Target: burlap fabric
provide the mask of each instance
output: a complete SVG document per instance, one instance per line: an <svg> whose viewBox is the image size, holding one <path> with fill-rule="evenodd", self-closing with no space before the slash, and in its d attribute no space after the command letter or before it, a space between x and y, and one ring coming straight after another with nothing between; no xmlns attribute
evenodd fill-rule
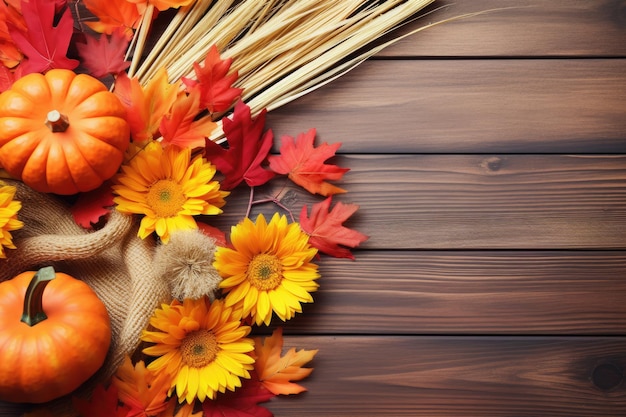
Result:
<svg viewBox="0 0 626 417"><path fill-rule="evenodd" d="M22 208L18 215L25 227L12 233L17 249L7 250L7 259L0 259L0 281L9 279L21 272L51 265L58 271L67 273L86 282L106 305L112 323L112 344L104 366L87 385L108 379L126 355L132 353L139 345L139 337L155 307L170 300L170 291L167 283L155 274L153 263L155 248L155 239L141 239L137 237L138 223L132 217L112 211L104 226L96 231L88 231L76 224L65 201L55 196L36 192L18 181L4 180L8 184L17 187L16 199L22 201Z"/></svg>

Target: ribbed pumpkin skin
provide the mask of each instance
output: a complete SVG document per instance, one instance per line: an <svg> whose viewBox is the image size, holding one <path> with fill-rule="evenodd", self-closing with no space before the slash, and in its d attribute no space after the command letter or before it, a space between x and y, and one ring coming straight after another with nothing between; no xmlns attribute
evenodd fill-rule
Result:
<svg viewBox="0 0 626 417"><path fill-rule="evenodd" d="M15 402L40 403L49 401L72 392L97 371L104 362L111 340L110 320L105 306L87 284L68 275L57 272L54 280L49 282L43 293L43 308L48 318L31 327L21 321L25 292L35 271L22 273L10 280L0 283L0 400Z"/></svg>
<svg viewBox="0 0 626 417"><path fill-rule="evenodd" d="M10 174L37 191L68 195L95 189L117 172L130 140L130 130L126 118L126 110L117 97L107 89L105 85L94 77L64 69L52 69L44 75L37 73L28 74L15 82L10 89L0 94L0 165ZM54 110L68 117L69 127L64 132L53 132L46 124L48 113Z"/></svg>

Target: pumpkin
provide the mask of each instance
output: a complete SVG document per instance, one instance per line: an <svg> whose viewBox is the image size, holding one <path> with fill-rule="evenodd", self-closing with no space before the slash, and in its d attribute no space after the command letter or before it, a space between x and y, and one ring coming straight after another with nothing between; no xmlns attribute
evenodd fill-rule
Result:
<svg viewBox="0 0 626 417"><path fill-rule="evenodd" d="M52 69L45 74L31 73L15 81L10 89L0 94L0 164L11 175L37 191L68 195L95 189L117 172L130 141L130 130L126 117L126 109L117 97L101 81L87 74L78 74L66 69Z"/></svg>
<svg viewBox="0 0 626 417"><path fill-rule="evenodd" d="M56 273L52 267L45 267L37 271L25 272L0 284L0 400L14 402L42 403L71 393L97 371L103 364L111 342L110 320L105 306L87 284L64 273Z"/></svg>

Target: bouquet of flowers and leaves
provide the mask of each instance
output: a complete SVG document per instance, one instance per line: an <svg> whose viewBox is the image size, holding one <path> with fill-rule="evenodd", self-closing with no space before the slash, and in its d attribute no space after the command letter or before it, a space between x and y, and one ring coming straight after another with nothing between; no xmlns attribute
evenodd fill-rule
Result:
<svg viewBox="0 0 626 417"><path fill-rule="evenodd" d="M368 237L343 225L359 208L356 204L331 201L334 195L347 192L336 184L349 169L328 162L341 144L315 143L316 129L281 138L279 145L265 124L265 113L331 81L390 43L372 44L433 1L244 0L83 0L7 0L0 2L0 168L0 298L25 299L24 316L51 313L39 322L65 326L86 307L70 293L61 296L54 276L68 273L89 286L107 308L111 341L99 359L78 354L81 345L92 347L87 331L60 341L45 341L67 353L50 362L51 353L27 347L28 342L43 345L44 333L0 307L0 362L13 364L0 369L0 396L3 400L45 403L30 415L131 416L272 416L261 404L278 395L297 394L305 389L297 382L309 375L316 350L284 350L281 326L264 337L254 330L292 319L318 288L320 254L353 259L351 251ZM257 199L254 190L271 181L290 181L321 199L295 214L277 196ZM249 187L249 205L240 222L225 232L211 225L211 218L227 209L231 190ZM78 379L55 366L69 366L71 362L99 369ZM275 214L251 218L251 207L263 203L275 204ZM49 290L71 314L60 319L52 314ZM29 271L30 285L20 288L15 277ZM35 362L50 373L32 369Z"/></svg>

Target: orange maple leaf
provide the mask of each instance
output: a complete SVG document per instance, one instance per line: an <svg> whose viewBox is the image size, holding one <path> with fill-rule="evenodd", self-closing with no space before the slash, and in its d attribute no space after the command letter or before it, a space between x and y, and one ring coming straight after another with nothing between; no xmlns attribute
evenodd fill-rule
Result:
<svg viewBox="0 0 626 417"><path fill-rule="evenodd" d="M88 27L97 32L111 35L117 28L123 28L127 36L132 36L133 32L132 30L137 28L141 19L143 10L145 6L141 6L132 3L126 0L83 0L85 7L99 20L94 22L90 21L84 22Z"/></svg>
<svg viewBox="0 0 626 417"><path fill-rule="evenodd" d="M166 401L171 383L170 377L165 373L156 373L147 369L143 361L140 361L133 365L129 357L126 357L124 361L119 367L112 379L112 383L118 390L119 399L123 404L131 409L129 415L138 416L153 416L166 409L168 404Z"/></svg>
<svg viewBox="0 0 626 417"><path fill-rule="evenodd" d="M341 143L330 144L324 143L317 147L313 147L316 133L314 128L305 133L298 135L294 142L294 137L286 136L281 137L280 155L269 156L270 169L279 174L286 174L295 183L301 186L311 193L326 196L345 192L347 191L331 184L325 180L339 180L350 169L323 163L330 157L334 156Z"/></svg>
<svg viewBox="0 0 626 417"><path fill-rule="evenodd" d="M137 143L144 143L153 139L154 135L158 134L160 124L162 119L169 111L176 99L179 91L180 81L173 84L168 83L168 76L165 68L161 68L145 87L141 86L137 78L129 78L127 74L123 72L116 79L114 92L127 109L127 118L130 128L133 141Z"/></svg>
<svg viewBox="0 0 626 417"><path fill-rule="evenodd" d="M152 5L160 11L164 11L171 8L176 9L183 6L187 6L191 4L195 0L126 0L133 3L142 4L148 4Z"/></svg>
<svg viewBox="0 0 626 417"><path fill-rule="evenodd" d="M319 350L303 350L297 351L293 347L283 356L281 356L283 345L282 328L277 328L270 337L265 337L263 341L259 338L255 338L255 353L256 357L255 366L255 370L262 385L271 392L276 395L299 394L307 389L292 382L301 380L306 377L312 372L313 368L303 368L302 366L311 361Z"/></svg>
<svg viewBox="0 0 626 417"><path fill-rule="evenodd" d="M193 149L205 146L205 140L211 133L217 125L207 116L194 120L201 110L200 101L200 92L196 90L192 90L188 95L184 93L180 94L172 106L170 113L163 117L160 124L159 130L163 138L163 143L176 145L182 148L187 147Z"/></svg>
<svg viewBox="0 0 626 417"><path fill-rule="evenodd" d="M26 24L20 10L20 2L15 1L0 1L0 60L7 68L14 68L21 60L24 57L15 44L9 32L7 24L8 23L22 31L26 31Z"/></svg>

